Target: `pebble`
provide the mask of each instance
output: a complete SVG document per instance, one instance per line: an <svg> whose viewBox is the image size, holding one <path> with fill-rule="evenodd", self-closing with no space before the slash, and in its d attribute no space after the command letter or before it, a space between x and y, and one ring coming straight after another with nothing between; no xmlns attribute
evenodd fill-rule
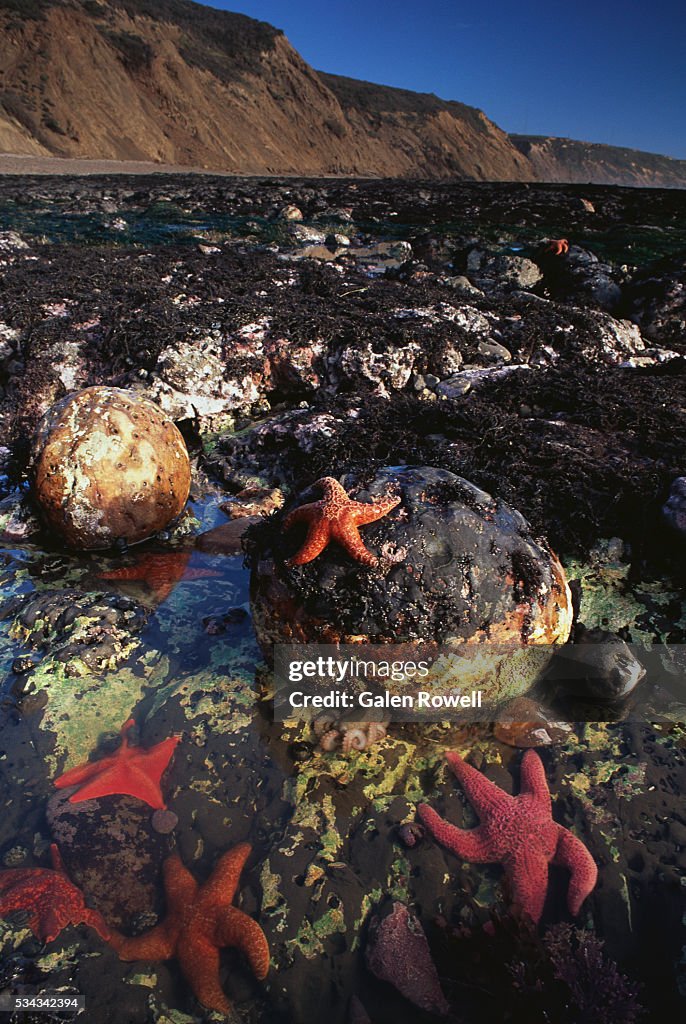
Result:
<svg viewBox="0 0 686 1024"><path fill-rule="evenodd" d="M490 361L510 363L512 359L512 355L508 349L503 345L491 339L479 341L477 348L479 354L483 356Z"/></svg>
<svg viewBox="0 0 686 1024"><path fill-rule="evenodd" d="M526 696L519 696L505 703L498 712L494 725L494 736L501 742L517 748L534 748L566 742L574 730L568 722L554 720L552 713L542 704Z"/></svg>
<svg viewBox="0 0 686 1024"><path fill-rule="evenodd" d="M178 817L173 811L166 809L158 809L153 814L151 818L151 825L154 831L163 835L171 833L176 827L178 823Z"/></svg>
<svg viewBox="0 0 686 1024"><path fill-rule="evenodd" d="M604 701L616 701L625 699L645 677L646 670L627 643L617 635L599 628L588 629L579 623L576 628L576 643L566 645L555 652L546 680L557 684L569 695L592 698Z"/></svg>

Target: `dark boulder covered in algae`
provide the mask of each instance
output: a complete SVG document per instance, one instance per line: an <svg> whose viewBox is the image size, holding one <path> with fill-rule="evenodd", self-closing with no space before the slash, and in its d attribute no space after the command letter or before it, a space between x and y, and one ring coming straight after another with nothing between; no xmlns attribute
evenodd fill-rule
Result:
<svg viewBox="0 0 686 1024"><path fill-rule="evenodd" d="M568 639L572 618L571 597L562 567L545 542L534 539L523 515L453 473L429 467L382 468L356 492L356 500L369 502L389 492L401 495L401 504L388 516L362 528L366 545L381 558L378 570L360 565L333 543L308 565L289 568L284 563L304 538L284 529L282 512L251 532L252 602L257 635L266 653L275 642L361 642L382 643L411 641L521 643L558 643ZM294 507L308 500L307 491L294 502Z"/></svg>
<svg viewBox="0 0 686 1024"><path fill-rule="evenodd" d="M379 469L364 487L355 488L357 501L368 504L387 494L400 496L400 503L390 514L360 529L368 551L379 556L378 567L363 566L334 542L308 564L290 567L288 560L303 540L303 529L284 530L284 513L278 512L250 532L248 542L252 565L251 604L257 636L268 662L273 656L273 645L293 643L332 644L408 644L407 657L417 657L417 643L459 651L465 644L493 645L493 652L475 674L475 666L450 658L442 663L438 680L429 681L437 692L474 678L482 688L485 708L526 691L548 662L550 645L567 641L572 623L572 599L562 566L545 541L535 539L521 514L453 473L429 467L396 467ZM406 681L397 686L389 679L383 683L388 690L408 691ZM295 502L296 508L309 499L307 490ZM426 690L427 679L416 684Z"/></svg>

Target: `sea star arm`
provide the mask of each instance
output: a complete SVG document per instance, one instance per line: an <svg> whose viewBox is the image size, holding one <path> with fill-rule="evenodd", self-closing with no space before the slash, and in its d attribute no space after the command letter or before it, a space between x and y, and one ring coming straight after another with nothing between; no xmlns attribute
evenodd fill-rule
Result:
<svg viewBox="0 0 686 1024"><path fill-rule="evenodd" d="M269 969L270 955L267 939L260 925L254 920L235 907L231 906L223 909L217 916L215 940L220 947L229 946L239 948L247 959L255 976L261 981L265 978Z"/></svg>
<svg viewBox="0 0 686 1024"><path fill-rule="evenodd" d="M175 937L173 931L164 922L141 935L134 937L126 937L117 932L112 932L109 938L109 943L115 950L121 960L128 962L140 960L164 960L171 959L175 954Z"/></svg>
<svg viewBox="0 0 686 1024"><path fill-rule="evenodd" d="M322 502L313 502L297 508L290 512L286 517L283 523L283 529L287 531L293 526L301 522L309 522L314 518L316 519L322 508Z"/></svg>
<svg viewBox="0 0 686 1024"><path fill-rule="evenodd" d="M201 894L202 902L209 907L226 906L230 905L237 889L240 875L251 850L251 846L247 843L240 843L221 856L217 862L209 878L202 887Z"/></svg>
<svg viewBox="0 0 686 1024"><path fill-rule="evenodd" d="M506 874L510 884L513 902L519 905L537 925L542 914L546 896L548 880L548 861L544 853L534 847L518 850L517 855L505 861L504 865Z"/></svg>
<svg viewBox="0 0 686 1024"><path fill-rule="evenodd" d="M480 863L489 863L496 859L491 855L488 842L483 831L480 827L470 830L460 829L441 818L433 808L425 804L419 804L418 813L421 820L437 841L463 859Z"/></svg>
<svg viewBox="0 0 686 1024"><path fill-rule="evenodd" d="M103 761L90 762L74 767L63 774L54 781L55 787L59 789L65 788L86 782L102 772L103 765Z"/></svg>
<svg viewBox="0 0 686 1024"><path fill-rule="evenodd" d="M105 940L110 939L112 932L102 916L98 911L86 908L83 913L81 920L95 930L99 936Z"/></svg>
<svg viewBox="0 0 686 1024"><path fill-rule="evenodd" d="M551 800L543 764L539 756L534 749L526 751L522 760L520 778L520 794L533 796L538 803L547 810L551 810Z"/></svg>
<svg viewBox="0 0 686 1024"><path fill-rule="evenodd" d="M101 773L85 784L69 797L69 802L76 803L111 795L121 794L123 790L122 779L113 772ZM136 795L150 806L156 809L161 809L165 806L159 788L149 779L141 773L136 772Z"/></svg>
<svg viewBox="0 0 686 1024"><path fill-rule="evenodd" d="M446 752L446 759L451 769L459 781L468 798L481 818L484 816L484 812L493 811L510 803L513 798L469 764L458 754L454 752Z"/></svg>
<svg viewBox="0 0 686 1024"><path fill-rule="evenodd" d="M220 950L208 937L195 933L190 940L183 934L177 946L176 955L181 970L188 981L197 999L206 1007L226 1015L231 1012L231 1006L224 993L219 980L220 958Z"/></svg>
<svg viewBox="0 0 686 1024"><path fill-rule="evenodd" d="M320 520L313 520L309 525L307 536L304 543L300 549L293 557L288 560L287 565L294 566L307 563L317 557L326 547L330 538L330 526L326 521Z"/></svg>
<svg viewBox="0 0 686 1024"><path fill-rule="evenodd" d="M357 525L365 525L376 521L384 517L401 502L401 497L387 497L376 499L373 504L367 504L355 502L351 503L348 510L349 513Z"/></svg>
<svg viewBox="0 0 686 1024"><path fill-rule="evenodd" d="M595 886L598 874L597 866L590 853L583 843L572 832L558 824L558 843L553 863L568 868L571 873L568 892L567 902L570 913L575 916L579 913L582 904Z"/></svg>
<svg viewBox="0 0 686 1024"><path fill-rule="evenodd" d="M163 867L163 879L168 908L173 908L190 904L195 901L199 887L193 876L183 864L178 853L173 853L165 861Z"/></svg>
<svg viewBox="0 0 686 1024"><path fill-rule="evenodd" d="M378 558L366 548L352 517L346 517L344 521L338 525L334 532L335 539L352 558L363 564L375 567L378 563Z"/></svg>

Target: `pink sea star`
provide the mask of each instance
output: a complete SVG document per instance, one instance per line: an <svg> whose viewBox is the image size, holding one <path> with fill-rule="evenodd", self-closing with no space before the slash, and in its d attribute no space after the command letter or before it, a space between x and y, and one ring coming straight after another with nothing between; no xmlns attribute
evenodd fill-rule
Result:
<svg viewBox="0 0 686 1024"><path fill-rule="evenodd" d="M521 766L521 791L518 797L510 796L466 762L456 753L446 753L448 763L480 817L480 825L472 830L463 830L448 823L426 804L419 805L418 812L422 821L437 841L465 860L478 863L501 863L509 883L513 899L537 924L540 920L547 892L549 863L564 866L571 872L567 901L570 914L577 915L584 900L596 885L597 867L585 845L571 832L553 820L550 796L541 759L534 749L525 752Z"/></svg>

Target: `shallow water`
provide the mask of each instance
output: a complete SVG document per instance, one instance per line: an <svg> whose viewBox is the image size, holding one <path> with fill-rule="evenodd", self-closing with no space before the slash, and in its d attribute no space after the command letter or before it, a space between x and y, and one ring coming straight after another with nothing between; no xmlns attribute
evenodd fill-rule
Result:
<svg viewBox="0 0 686 1024"><path fill-rule="evenodd" d="M391 897L418 910L454 1012L450 1020L499 1024L520 994L498 970L518 955L537 964L543 949L529 937L496 930L496 945L483 947L482 925L509 908L499 865L467 864L429 840L409 848L398 838L401 827L415 821L417 803L426 799L456 824L471 828L477 815L444 768L444 749L460 749L501 788L517 792L522 752L496 742L488 727L394 726L383 743L348 756L320 751L305 725L273 723L270 686L248 612L250 577L239 556L210 556L191 549L188 535L131 550L121 558L102 553L79 556L42 543L0 547L0 808L0 869L49 866L49 842L58 840L69 876L112 923L129 935L145 932L164 912L161 864L174 848L198 881L205 881L222 853L244 840L253 845L234 902L265 929L273 956L267 980L258 984L235 949L222 953L221 986L242 1017L255 1023L349 1021L349 996L357 991L375 1024L432 1020L370 974L363 963L371 915ZM607 958L646 987L641 998L652 1020L676 1019L686 985L682 913L686 839L683 811L685 733L683 725L586 723L562 746L542 752L556 820L582 838L600 867L600 882L574 924L604 939ZM91 929L67 927L54 941L41 946L19 914L0 923L0 986L84 992L87 1024L170 1024L208 1020L175 960L124 963ZM266 218L237 216L161 202L136 212L75 214L47 201L0 205L0 226L52 242L158 245L254 235L264 244L282 230ZM132 716L137 723L133 742L147 749L174 735L182 737L161 784L166 801L179 820L172 833L161 835L151 826L152 809L130 797L110 796L89 802L81 817L56 810L54 781L64 770L112 754L122 725ZM617 630L629 626L648 640L686 629L684 588L670 579L630 579L629 566L603 552L589 566L570 562L568 571L583 582L585 622ZM643 258L668 254L685 243L675 230L654 231L650 226L588 234L588 246L609 257L633 245ZM437 225L444 237L476 230L508 251L537 242L547 226L480 225L476 219ZM570 919L565 904L568 875L552 867L543 930ZM135 566L146 553L171 555L166 578L103 579L101 574ZM214 495L191 504L193 535L225 522ZM121 617L103 638L96 623L102 609L122 598ZM387 237L406 237L410 223L358 223ZM11 603L53 594L50 605L22 622L23 606ZM532 1021L541 1006L517 1003L512 1019ZM505 1010L489 995L499 985Z"/></svg>
<svg viewBox="0 0 686 1024"><path fill-rule="evenodd" d="M109 921L129 934L144 930L164 908L158 879L162 859L174 847L199 881L206 879L219 856L238 842L249 840L253 849L239 886L239 904L267 930L272 948L272 971L264 987L254 981L235 950L223 954L222 985L243 1014L255 1021L314 1020L312 1002L301 996L315 975L324 985L332 950L350 958L360 923L347 918L346 900L353 915L368 913L386 889L398 899L430 907L438 878L426 870L438 848L407 852L398 846L397 828L420 798L435 800L435 778L445 746L482 752L489 761L518 759L477 727L399 726L377 750L343 757L315 752L308 731L296 723L275 724L261 686L260 655L248 611L248 574L241 557L184 554L184 543L158 547L182 561L181 572L171 561L171 591L161 597L159 580L102 580L99 574L137 563L155 546L140 546L117 558L99 552L81 556L31 545L1 549L3 608L10 595L64 594L63 609L104 590L131 598L148 616L132 652L109 669L70 677L61 670L75 659L59 660L70 630L43 630L39 620L30 636L17 631L18 612L0 621L0 666L5 674L0 724L3 816L0 833L3 867L48 866L48 842L58 839L70 877L84 888L87 904L104 908ZM123 964L89 928L68 929L42 949L19 914L0 925L0 949L7 964L4 985L85 993L89 1010L84 1019L96 1021L198 1021L204 1018L176 962ZM551 788L554 797L574 793L585 839L596 827L621 863L632 851L621 805L632 801L652 815L646 789L656 770L670 792L677 786L673 758L681 733L657 728L631 747L614 726L589 724L558 752ZM116 733L130 716L136 721L135 742L146 748L174 734L182 737L163 782L164 798L180 820L170 836L158 836L150 826L152 810L131 798L111 796L86 803L86 819L65 829L54 817L54 779L63 771L116 749ZM461 884L451 884L451 903L465 885L479 914L502 902L499 868L463 864ZM613 955L622 946L604 918L619 913L608 875L591 914L586 908L581 919L602 929ZM146 880L150 908L142 908L118 890L117 875L128 876L132 854ZM225 521L214 496L191 506L196 533ZM565 873L557 873L550 922L564 914ZM670 843L643 852L668 868ZM36 667L27 673L11 671L16 657L32 655ZM135 830L123 846L116 822L134 820ZM362 893L351 892L344 872L352 870L362 881ZM651 873L644 858L630 890ZM369 850L355 847L364 833L377 838ZM374 990L365 997L388 1020ZM453 878L458 866L448 853L444 863ZM606 615L608 592L593 605ZM350 962L346 988L360 973ZM126 1017L109 1008L114 1002L127 1006ZM312 882L325 888L313 904ZM472 810L466 807L466 826L477 823ZM613 786L615 810L602 788ZM615 585L618 569L606 570ZM649 936L635 936L642 949ZM91 967L100 961L96 983Z"/></svg>

